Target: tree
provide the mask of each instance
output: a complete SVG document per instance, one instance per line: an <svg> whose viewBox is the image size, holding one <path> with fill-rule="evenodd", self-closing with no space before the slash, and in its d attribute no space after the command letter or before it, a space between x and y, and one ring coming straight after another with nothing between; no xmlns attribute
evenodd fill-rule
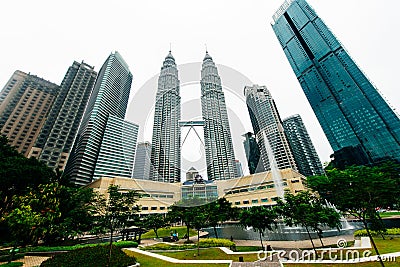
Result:
<svg viewBox="0 0 400 267"><path fill-rule="evenodd" d="M275 210L276 209L271 208L267 208L263 206L252 206L250 209L242 210L239 216L240 224L244 227L252 227L254 231L259 233L262 250L264 250L264 246L262 240L263 235L264 237L264 233L267 229L272 231L272 226L277 224L278 215Z"/></svg>
<svg viewBox="0 0 400 267"><path fill-rule="evenodd" d="M103 226L109 230L110 234L110 247L108 259L109 263L111 260L112 245L113 239L113 234L116 229L120 227L124 227L127 223L129 219L134 217L135 213L137 213L140 209L138 205L136 205L139 195L136 191L120 192L119 186L115 185L109 185L108 192L109 196L107 201L103 200L98 203L104 208L99 215Z"/></svg>
<svg viewBox="0 0 400 267"><path fill-rule="evenodd" d="M193 222L194 222L197 211L196 207L201 206L206 204L205 200L197 198L192 198L190 199L184 199L178 202L171 206L170 207L168 212L167 217L170 222L178 221L182 221L186 225L187 229L187 233L186 234L188 243L189 241L189 231L193 226Z"/></svg>
<svg viewBox="0 0 400 267"><path fill-rule="evenodd" d="M226 200L226 198L219 198L217 201L208 203L205 208L207 213L208 213L208 225L213 227L214 231L215 237L218 238L218 235L216 230L216 226L220 223L236 218L238 213L238 209L233 207L232 208L232 203Z"/></svg>
<svg viewBox="0 0 400 267"><path fill-rule="evenodd" d="M21 241L25 244L35 244L40 240L46 241L48 238L57 232L57 225L54 221L62 215L59 210L60 202L57 196L60 193L57 184L45 184L43 185L39 185L36 190L33 189L25 195L19 196L14 196L13 201L13 209L5 218L11 232L17 242ZM26 229L30 227L31 231L27 231L24 238L19 238L21 229Z"/></svg>
<svg viewBox="0 0 400 267"><path fill-rule="evenodd" d="M197 255L200 255L200 249L199 251L200 245L200 230L203 228L208 226L207 223L211 214L207 212L208 210L205 204L201 206L196 206L191 210L192 216L192 223L193 227L197 230Z"/></svg>
<svg viewBox="0 0 400 267"><path fill-rule="evenodd" d="M308 177L308 183L309 187L318 192L323 197L332 203L341 211L352 215L359 219L363 224L379 259L382 266L384 265L370 231L369 222L376 227L384 227L379 222L379 215L376 210L377 207L386 207L391 206L399 202L400 190L400 174L399 176L400 165L393 163L385 163L381 165L372 167L366 166L352 166L348 167L343 170L333 169L327 171L325 176Z"/></svg>
<svg viewBox="0 0 400 267"><path fill-rule="evenodd" d="M157 239L158 237L158 229L169 225L168 223L162 214L150 214L145 217L144 216L143 222L144 226L149 229L153 229L154 232L156 236Z"/></svg>
<svg viewBox="0 0 400 267"><path fill-rule="evenodd" d="M306 230L314 250L317 251L310 233L310 230L317 232L320 238L322 233L321 226L326 225L332 227L340 228L340 215L332 208L326 207L319 198L307 191L301 191L295 195L286 190L284 197L285 201L279 200L277 202L277 207L279 214L283 216L285 224L289 226L293 226L295 225L304 227ZM322 244L321 237L320 239Z"/></svg>
<svg viewBox="0 0 400 267"><path fill-rule="evenodd" d="M20 196L29 192L29 190L36 189L39 184L46 184L55 180L55 173L43 163L34 158L26 158L21 154L16 151L14 147L10 146L6 137L0 135L0 221L4 220L4 218L12 209L13 196Z"/></svg>

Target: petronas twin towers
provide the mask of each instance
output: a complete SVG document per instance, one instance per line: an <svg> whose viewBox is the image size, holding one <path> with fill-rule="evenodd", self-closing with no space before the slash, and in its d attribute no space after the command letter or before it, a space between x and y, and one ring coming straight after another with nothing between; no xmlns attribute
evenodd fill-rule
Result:
<svg viewBox="0 0 400 267"><path fill-rule="evenodd" d="M181 133L179 123L181 116L181 108L180 85L177 68L175 60L170 51L163 63L158 81L158 87L156 99L152 143L150 179L155 181L166 182L179 182L181 171ZM235 177L234 164L235 159L224 94L222 90L221 81L217 68L207 51L203 61L201 72L201 100L204 131L204 139L206 155L207 175L209 180L221 180L230 179Z"/></svg>

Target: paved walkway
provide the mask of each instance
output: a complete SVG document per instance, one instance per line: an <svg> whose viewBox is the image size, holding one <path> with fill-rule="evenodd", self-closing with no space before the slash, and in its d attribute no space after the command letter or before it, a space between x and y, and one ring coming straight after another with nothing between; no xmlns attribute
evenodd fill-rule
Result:
<svg viewBox="0 0 400 267"><path fill-rule="evenodd" d="M23 262L23 267L31 267L40 266L41 263L49 258L50 257L34 256L26 256L23 258L15 261L19 262Z"/></svg>
<svg viewBox="0 0 400 267"><path fill-rule="evenodd" d="M308 240L288 241L267 241L263 240L264 246L271 245L271 247L277 250L284 248L312 248L311 240L307 239ZM346 240L347 242L354 241L353 235L346 235L342 236L337 236L321 238L325 246L328 245L337 244L338 240ZM261 247L260 240L234 240L237 246L257 246ZM316 247L320 247L321 245L319 239L312 239Z"/></svg>

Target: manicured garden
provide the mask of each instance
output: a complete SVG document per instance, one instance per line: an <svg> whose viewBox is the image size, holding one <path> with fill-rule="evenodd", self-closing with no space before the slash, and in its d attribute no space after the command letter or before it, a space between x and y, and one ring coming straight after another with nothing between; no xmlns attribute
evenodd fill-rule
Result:
<svg viewBox="0 0 400 267"><path fill-rule="evenodd" d="M185 226L180 226L178 227L167 227L158 229L158 235L160 238L163 237L167 237L171 236L171 231L174 232L176 231L178 235L179 238L181 239L185 236L187 229ZM155 238L156 236L153 230L150 230L142 235L142 239L146 239ZM197 232L195 230L191 229L190 228L189 235L189 236L193 236L197 235Z"/></svg>

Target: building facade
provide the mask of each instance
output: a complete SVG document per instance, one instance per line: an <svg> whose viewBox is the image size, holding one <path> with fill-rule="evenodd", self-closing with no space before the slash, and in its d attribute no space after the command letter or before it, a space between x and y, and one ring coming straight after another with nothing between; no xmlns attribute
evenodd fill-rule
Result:
<svg viewBox="0 0 400 267"><path fill-rule="evenodd" d="M150 178L151 156L151 143L149 142L139 142L136 149L135 156L135 160L133 173L132 177L136 179L142 179L149 180Z"/></svg>
<svg viewBox="0 0 400 267"><path fill-rule="evenodd" d="M150 179L155 181L168 182L179 182L181 169L181 152L180 148L181 138L181 132L178 123L181 117L181 111L180 82L178 78L178 72L175 60L170 51L163 63L158 80L158 88L156 96L153 130L151 160Z"/></svg>
<svg viewBox="0 0 400 267"><path fill-rule="evenodd" d="M44 125L50 110L59 92L59 86L36 76L16 70L0 93L0 124L1 134L5 136L9 139L10 145L15 146L17 151L27 156L37 139Z"/></svg>
<svg viewBox="0 0 400 267"><path fill-rule="evenodd" d="M65 169L65 173L70 175L72 182L78 185L85 185L92 182L95 168L108 119L110 115L123 119L124 118L129 97L132 79L132 75L126 63L118 52L113 52L107 59L100 70L90 97L69 158Z"/></svg>
<svg viewBox="0 0 400 267"><path fill-rule="evenodd" d="M252 126L260 149L263 165L265 170L270 170L272 166L281 169L292 168L293 170L297 170L294 158L284 132L281 119L272 96L266 86L253 85L244 87L244 92Z"/></svg>
<svg viewBox="0 0 400 267"><path fill-rule="evenodd" d="M132 176L133 166L137 141L139 126L131 122L129 122L117 116L110 115L107 121L100 148L93 176L95 180L101 177L117 177L131 178Z"/></svg>
<svg viewBox="0 0 400 267"><path fill-rule="evenodd" d="M261 172L265 172L264 167L261 159L259 146L253 133L249 132L243 135L242 135L245 139L243 142L243 144L250 174L260 173Z"/></svg>
<svg viewBox="0 0 400 267"><path fill-rule="evenodd" d="M205 181L199 182L191 181L187 183L168 183L139 179L133 179L117 177L103 177L92 182L86 186L92 188L108 197L107 189L111 184L120 186L120 192L136 190L141 196L137 203L141 208L140 214L144 215L157 213L166 214L170 206L175 204L183 199L198 198L210 201L224 197L235 207L242 208L249 208L253 206L271 206L275 205L278 198L276 183L271 172L264 172L227 180ZM288 190L293 194L305 190L305 183L306 177L290 169L279 170L279 175L281 179L280 183L284 190Z"/></svg>
<svg viewBox="0 0 400 267"><path fill-rule="evenodd" d="M204 122L204 135L207 171L208 180L222 180L235 178L235 170L234 161L235 159L231 135L224 94L222 90L221 81L217 68L210 55L207 52L203 60L201 74L201 96L202 114Z"/></svg>
<svg viewBox="0 0 400 267"><path fill-rule="evenodd" d="M218 193L217 186L215 182L216 181L209 180L205 180L200 176L202 175L197 175L193 180L189 181L185 181L181 186L182 194L181 192L182 200L195 199L202 200L206 202L214 201L218 199Z"/></svg>
<svg viewBox="0 0 400 267"><path fill-rule="evenodd" d="M44 125L42 128L33 148L31 150L28 157L32 156L37 158L51 168L56 168L64 171L66 163L76 135L87 103L95 82L97 75L93 67L85 63L79 63L75 61L69 68L60 86L60 90L54 102Z"/></svg>
<svg viewBox="0 0 400 267"><path fill-rule="evenodd" d="M287 139L291 148L297 167L298 171L305 176L322 175L324 171L320 160L305 126L300 116L301 115L296 114L287 118L283 120L283 125Z"/></svg>
<svg viewBox="0 0 400 267"><path fill-rule="evenodd" d="M243 171L241 162L237 159L235 159L235 177L242 177L243 175Z"/></svg>
<svg viewBox="0 0 400 267"><path fill-rule="evenodd" d="M297 78L335 154L335 160L340 160L347 164L362 164L377 163L383 160L390 159L400 161L400 119L356 64L342 45L308 3L304 0L291 0L285 2L273 17L274 22L272 27ZM336 155L342 158L336 159ZM356 158L350 156L355 154Z"/></svg>

